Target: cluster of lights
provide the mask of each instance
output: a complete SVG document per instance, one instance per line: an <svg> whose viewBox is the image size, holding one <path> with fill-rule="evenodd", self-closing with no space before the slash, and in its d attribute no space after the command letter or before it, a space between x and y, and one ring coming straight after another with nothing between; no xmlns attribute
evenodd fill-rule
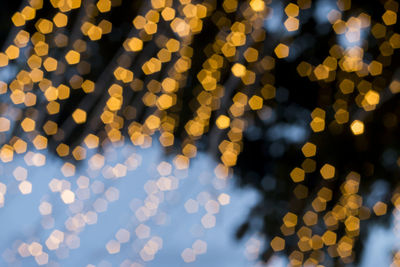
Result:
<svg viewBox="0 0 400 267"><path fill-rule="evenodd" d="M29 194L34 190L26 175L29 167L46 165L45 149L51 150L49 142L56 143L54 151L66 161L60 170L65 179L53 179L49 185L52 192L59 193L62 202L79 211L65 221L66 231L54 230L44 243L21 243L17 249L20 257L34 256L39 265L47 264L50 255L43 250L56 250L64 241L70 249L79 247L78 236L68 234L82 231L86 224L96 224L98 213L107 211L107 203L118 200L118 192L84 176L76 177L76 190L71 182L81 161L87 160L90 171L98 172L107 179L124 177L141 163L137 156L132 155L123 162L110 166L100 149L120 149L126 141L137 147L150 148L156 140L165 149L179 147L171 163L161 162L157 167L159 178L144 185L148 195L143 204L134 208L137 219L142 222L155 215L158 207L163 200L162 192L178 189L178 179L172 170L183 172L188 169L191 161L197 154L197 145L205 134L215 139L220 161L214 172L217 180L225 181L232 176L232 171L242 150L243 134L247 125L246 114L250 112L261 114L276 97L273 73L278 61L291 58L291 43L287 40L278 42L271 51L264 51L260 44L268 41L264 23L268 23L273 10L269 6L271 1L255 0L246 1L224 0L220 11L216 11L217 1L165 0L153 0L143 3L143 9L131 21L130 31L123 41L115 61L111 63L103 77L90 76L95 65L95 47L113 32L113 23L106 16L121 4L119 0L77 1L50 0L53 16L42 18L36 16L46 3L42 0L31 0L10 18L16 30L12 40L0 54L0 68L18 67L17 73L8 81L0 81L0 92L3 104L0 120L0 160L5 164L12 164L14 159L22 157L24 166L17 166L13 172L21 194ZM353 45L347 48L337 44L332 45L327 56L317 66L303 60L297 67L298 75L313 82L336 83L337 96L331 107L334 111L333 119L326 115L327 111L317 106L311 113L310 131L317 134L326 131L328 127L347 127L355 135L364 135L366 127L362 117L354 117L350 105L353 101L361 112L374 111L382 101L382 90L380 76L391 63L390 59L396 49L400 49L400 35L391 28L397 21L398 2L388 0L380 22L374 22L365 12L345 18L343 13L351 8L351 0L339 0L336 7L326 15L336 36L343 36ZM269 242L275 252L285 250L285 237L297 234L299 246L288 256L292 265L309 264L316 265L322 261L325 249L331 257L340 257L345 263L353 261L353 245L360 231L360 221L372 217L371 211L363 205L358 190L361 178L357 172L350 172L342 184L340 201L329 208L333 192L324 186L314 195L309 195L307 187L301 183L307 179L308 174L319 170L322 180L329 181L337 176L334 162L317 163L318 146L308 141L301 149L305 159L300 166L292 169L287 177L297 184L293 192L298 199L310 198L310 209L303 215L288 212L283 218L281 232ZM201 202L207 212L200 221L205 229L214 227L220 207L229 203L229 195L222 193L215 199L208 197L185 201L184 208L189 213L196 213ZM215 39L208 40L204 50L206 58L194 75L190 74L195 54L193 41L204 31L205 22L214 24L218 31ZM301 27L301 11L311 8L312 0L299 0L284 7L286 16L283 24L287 32L295 35ZM151 261L162 246L162 239L150 235L150 228L143 223L136 228L135 233L138 238L147 240L140 253L142 261ZM379 44L380 55L367 63L364 57L367 51L360 44L362 31L369 31ZM124 243L130 242L132 233L122 227L105 246L109 254L117 254ZM207 243L198 240L182 252L183 261L191 262L206 251ZM74 205L89 198L89 187L94 192L104 192L104 196L93 204L94 210L84 213ZM65 120L59 120L66 104L76 93L81 97L80 101ZM74 131L82 131L83 138L79 144L67 144L66 138ZM373 207L373 212L377 217L386 214L388 204L379 201ZM52 214L52 203L43 201L38 209L42 215ZM0 184L0 205L6 205L7 184ZM188 121L183 122L179 116L184 105L193 113ZM391 95L400 92L400 81L392 80L389 86ZM322 221L327 229L320 235L312 231ZM82 11L83 17L79 22L71 21L71 15ZM185 98L188 80L192 83L190 101ZM392 199L396 207L400 207L399 194ZM344 234L335 233L340 224L345 226ZM179 126L185 130L183 136L175 136ZM33 24L32 33L25 26ZM230 18L232 13L239 14L235 19Z"/></svg>

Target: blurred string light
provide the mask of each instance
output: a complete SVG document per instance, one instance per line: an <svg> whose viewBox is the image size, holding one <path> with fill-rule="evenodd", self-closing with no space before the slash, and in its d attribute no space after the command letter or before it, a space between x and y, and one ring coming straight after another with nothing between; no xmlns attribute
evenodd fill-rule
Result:
<svg viewBox="0 0 400 267"><path fill-rule="evenodd" d="M246 115L252 112L265 119L280 99L273 78L275 66L278 61L291 60L292 55L296 56L296 39L302 26L302 14L314 3L310 0L299 0L291 2L252 0L248 1L224 0L217 12L217 1L155 0L143 2L130 23L130 29L110 64L99 70L102 55L99 51L99 43L113 38L114 23L109 15L123 3L117 0L82 1L78 0L52 0L48 3L41 0L29 0L10 18L15 27L11 31L11 37L0 54L1 78L0 158L5 166L16 166L12 173L18 183L17 188L22 195L30 195L35 189L28 177L29 169L49 164L47 150L53 150L66 161L60 168L60 178L51 179L48 186L70 210L64 224L65 229L52 231L47 240L24 241L14 248L19 252L11 263L33 255L38 265L46 265L62 243L72 250L79 247L79 234L87 224L96 224L98 213L106 212L108 203L118 199L118 191L95 179L99 177L113 181L125 176L143 160L132 154L120 162L114 160L127 142L144 149L158 142L168 151L173 151L173 160L156 165L159 178L145 182L146 198L134 208L136 218L143 222L155 215L163 199L163 192L178 189L178 175L184 176L205 135L212 137L212 150L218 153L220 162L213 170L213 187L223 189L241 152L243 136L248 123ZM329 126L345 125L354 135L362 136L366 129L362 114L375 110L382 101L382 95L400 93L400 81L390 81L389 92L385 92L367 78L379 77L390 64L390 57L400 46L400 35L393 30L397 20L398 2L387 1L380 21L372 21L370 15L361 11L348 17L343 15L351 6L351 0L334 1L318 1L315 18L318 23L327 25L337 34L337 42L330 47L329 52L321 62L302 62L296 67L299 75L314 82L336 82L338 96L333 104L334 118L327 117L326 110L316 106L311 115L311 122L306 128L298 124L277 126L268 132L271 138L284 138L291 142L303 142L308 133L327 132ZM301 184L311 172L319 172L322 180L332 180L337 174L333 161L317 169L318 147L307 141L300 149L304 156L303 164L288 173L287 178L298 184L293 192L297 198L313 198L306 214L286 213L282 218L281 232L271 238L270 244L275 253L286 249L286 238L294 235L298 237L297 247L290 251L289 260L293 266L322 263L324 257L339 257L346 263L352 263L354 242L359 234L361 221L388 213L388 203L379 200L370 208L362 205L362 198L358 193L361 175L350 171L338 192L323 186L315 196L309 196L307 187ZM208 211L200 220L204 229L214 228L219 207L229 203L229 195L220 194L214 199L205 193L197 199L182 203L189 214L197 211L199 203ZM150 237L150 228L142 223L134 231L139 240L149 238L138 253L143 261L151 261L162 246L162 239L156 236ZM199 52L194 50L194 39L204 31L206 23L213 23L218 32L215 39L204 40L206 58L193 76L192 62ZM133 233L121 228L112 240L104 244L109 254L118 254ZM194 261L196 255L206 252L206 244L197 240L192 247L184 250L181 256L186 263ZM379 56L372 58L364 41L371 36L379 43ZM41 201L39 211L44 217L53 213L52 201ZM0 203L7 206L8 183L0 183ZM261 241L253 239L247 245L247 253L258 254ZM86 200L91 204L90 191L104 195L92 203L93 210L84 210ZM69 138L77 132L84 137L78 143L68 143ZM329 205L333 193L341 193L340 202ZM86 168L88 176L75 177L77 168ZM391 204L400 206L400 193L394 193ZM180 116L182 109L193 115L186 122ZM46 229L52 225L50 218L41 225ZM42 8L52 9L46 16L41 17ZM354 101L358 111L349 110ZM336 232L340 225L344 226L344 232ZM315 230L323 224L323 232ZM176 136L179 127L184 133ZM277 34L270 37L269 32Z"/></svg>

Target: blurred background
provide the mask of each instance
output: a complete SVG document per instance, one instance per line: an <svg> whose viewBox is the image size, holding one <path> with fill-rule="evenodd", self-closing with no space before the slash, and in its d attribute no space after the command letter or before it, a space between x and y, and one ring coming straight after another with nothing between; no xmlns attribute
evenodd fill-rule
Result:
<svg viewBox="0 0 400 267"><path fill-rule="evenodd" d="M366 1L352 0L306 0L286 1L264 0L155 0L147 1L101 0L20 0L4 2L0 14L0 217L0 266L7 266L241 266L400 266L399 210L400 206L399 168L400 164L399 94L400 90L398 1L392 0Z"/></svg>

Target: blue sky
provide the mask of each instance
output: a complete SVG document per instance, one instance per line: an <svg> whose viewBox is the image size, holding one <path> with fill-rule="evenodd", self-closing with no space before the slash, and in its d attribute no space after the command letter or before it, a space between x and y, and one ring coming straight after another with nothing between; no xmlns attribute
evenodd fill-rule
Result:
<svg viewBox="0 0 400 267"><path fill-rule="evenodd" d="M59 192L52 192L48 184L54 178L70 182L72 191L77 190L76 181L81 175L88 176L86 163L82 165L72 177L64 177L60 171L63 162L47 154L46 165L42 167L27 166L22 158L18 158L3 167L3 183L7 185L4 206L0 211L3 222L0 231L1 249L3 256L0 260L1 267L13 256L24 265L36 265L33 257L21 258L16 251L21 242L28 244L36 241L44 246L43 251L49 254L49 262L58 262L63 266L85 266L89 264L109 266L118 266L126 260L145 264L144 266L219 266L253 266L254 262L245 256L246 242L253 237L247 237L239 243L233 239L233 233L247 215L247 211L258 198L252 190L235 189L229 181L224 189L216 189L214 185L217 178L213 175L214 162L204 155L199 155L193 163L185 178L179 178L179 187L175 190L163 193L164 200L159 205L156 213L167 218L161 226L154 219L157 215L145 221L139 221L134 214L134 203L142 203L149 196L144 189L144 185L151 180L157 180L160 176L155 170L160 162L168 159L163 158L158 147L154 146L150 149L140 150L124 148L124 152L112 153L105 157L112 159L106 165L114 166L119 162L124 162L128 154L140 155L142 163L135 171L128 171L127 176L116 179L106 179L100 175L91 175L90 182L104 185L104 192L111 187L118 190L119 198L115 201L107 201L107 211L98 213L97 224L88 225L76 232L67 231L65 224L67 218L76 215L69 206L61 201ZM190 199L197 200L203 198L215 200L222 192L230 195L230 204L219 207L219 212L215 214L216 226L205 230L200 221L207 212L201 203L197 212L192 214L186 212L184 204ZM65 232L65 237L71 233L74 239L78 238L80 245L75 249L70 249L61 243L59 252L49 251L44 245L46 240L55 229ZM144 263L138 251L153 237L162 238L162 248L156 254L154 260ZM28 179L32 184L32 193L24 195L18 190L18 183L11 174L18 165L28 169ZM185 263L180 255L185 249L190 248L197 239L207 243L207 253L196 256L195 262ZM106 244L111 240L115 240L115 235L119 229L126 229L131 233L129 242L121 244L119 254L109 254L106 249ZM90 198L82 201L77 200L83 207L81 213L93 210L93 204L98 198L107 199L104 193L95 194L92 188ZM135 236L135 230L139 224L143 224L151 229L149 238L139 239ZM43 216L39 213L39 206L43 201L52 204L52 214ZM54 225L48 229L43 228L42 221L47 219L54 220ZM66 259L58 257L68 251Z"/></svg>

